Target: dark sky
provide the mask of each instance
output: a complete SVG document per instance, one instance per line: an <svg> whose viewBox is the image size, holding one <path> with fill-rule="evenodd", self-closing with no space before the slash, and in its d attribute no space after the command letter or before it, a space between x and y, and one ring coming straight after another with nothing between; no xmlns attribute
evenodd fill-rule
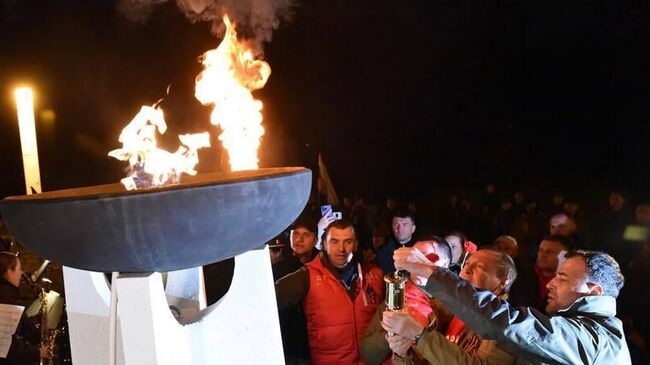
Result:
<svg viewBox="0 0 650 365"><path fill-rule="evenodd" d="M337 188L345 193L361 193L374 198L389 193L405 197L426 194L429 190L474 188L492 180L505 187L532 186L541 189L595 190L622 187L646 199L650 175L647 162L650 155L650 5L620 1L545 1L305 0L297 2L292 20L282 23L264 50L273 72L267 86L256 94L265 104L265 134L261 151L261 166L315 165L317 152L323 153ZM177 147L176 134L210 130L214 141L217 131L208 124L208 110L193 98L194 77L201 71L196 57L218 44L207 23L189 23L172 2L158 6L145 24L126 20L110 1L0 1L0 144L0 196L22 193L22 169L12 91L17 82L31 82L38 90L38 112L49 108L57 114L55 124L37 124L44 190L116 182L122 177L122 165L104 155L117 146L117 135L144 104L151 104L163 96L168 85L171 91L163 105L170 129L164 139L171 150ZM200 172L220 169L220 146L201 153Z"/></svg>

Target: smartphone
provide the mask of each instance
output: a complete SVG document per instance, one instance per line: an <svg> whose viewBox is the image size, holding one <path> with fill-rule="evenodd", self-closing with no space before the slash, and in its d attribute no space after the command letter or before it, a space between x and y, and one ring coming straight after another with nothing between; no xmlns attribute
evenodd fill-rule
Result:
<svg viewBox="0 0 650 365"><path fill-rule="evenodd" d="M336 220L341 220L342 218L342 212L333 212L333 215Z"/></svg>
<svg viewBox="0 0 650 365"><path fill-rule="evenodd" d="M332 206L330 205L323 205L320 207L321 211L321 216L325 216L326 215L332 210Z"/></svg>

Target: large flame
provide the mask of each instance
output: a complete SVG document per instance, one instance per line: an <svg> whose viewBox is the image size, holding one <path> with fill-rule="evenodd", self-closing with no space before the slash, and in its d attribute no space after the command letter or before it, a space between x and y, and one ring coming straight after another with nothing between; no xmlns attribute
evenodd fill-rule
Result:
<svg viewBox="0 0 650 365"><path fill-rule="evenodd" d="M195 97L204 105L213 104L214 108L211 115L211 123L220 127L223 131L218 138L222 141L228 152L232 171L258 168L258 160L257 153L264 130L262 126L262 102L253 98L251 91L262 88L265 84L271 72L269 64L254 57L250 47L246 43L238 41L236 32L227 15L223 19L226 29L224 38L218 47L205 53L200 59L205 68L197 78L196 82Z"/></svg>
<svg viewBox="0 0 650 365"><path fill-rule="evenodd" d="M167 127L162 110L156 106L151 107L143 106L140 111L128 125L121 132L119 140L124 146L120 149L111 150L108 155L122 161L129 161L129 175L120 181L129 190L146 187L178 183L182 173L193 175L197 173L194 169L198 161L197 149L210 146L209 133L205 133L178 135L182 144L174 154L157 147L156 133L165 134Z"/></svg>

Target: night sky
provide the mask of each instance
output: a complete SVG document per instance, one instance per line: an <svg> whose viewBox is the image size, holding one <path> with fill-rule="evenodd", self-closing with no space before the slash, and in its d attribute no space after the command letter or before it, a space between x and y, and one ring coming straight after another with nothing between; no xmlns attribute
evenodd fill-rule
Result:
<svg viewBox="0 0 650 365"><path fill-rule="evenodd" d="M322 152L338 191L345 194L359 193L375 199L388 194L409 198L426 195L433 190L476 189L491 180L503 188L532 187L538 190L597 191L621 187L640 198L648 199L650 140L650 5L617 1L546 1L304 0L296 2L291 20L283 21L263 50L273 72L266 87L255 94L264 102L265 133L260 154L262 167L300 165L315 168L317 153ZM111 1L17 0L0 3L0 196L23 193L21 156L12 90L21 81L35 86L37 95L37 121L43 188L47 190L115 182L123 176L123 164L105 155L118 146L117 135L143 105L150 105L170 91L162 105L170 129L163 139L169 150L177 147L176 134L210 130L214 147L200 153L199 171L221 170L221 147L216 144L217 130L208 123L209 110L194 99L194 79L201 69L197 57L220 42L210 32L210 23L190 23L172 1L156 7L147 22L133 22L125 18ZM54 123L39 116L43 110L55 111Z"/></svg>

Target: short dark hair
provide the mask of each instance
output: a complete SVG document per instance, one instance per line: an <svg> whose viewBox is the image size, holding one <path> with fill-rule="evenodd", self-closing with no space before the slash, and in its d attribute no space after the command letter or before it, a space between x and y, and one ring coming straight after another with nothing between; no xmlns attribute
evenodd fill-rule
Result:
<svg viewBox="0 0 650 365"><path fill-rule="evenodd" d="M597 284L603 287L603 294L609 296L616 298L624 284L624 277L621 272L620 267L616 260L606 253L596 251L582 250L575 250L568 253L565 257L568 259L574 257L582 257L586 265L587 277L587 281L591 283Z"/></svg>
<svg viewBox="0 0 650 365"><path fill-rule="evenodd" d="M3 277L6 272L10 270L14 270L17 264L18 258L18 254L13 252L5 251L0 251L0 277Z"/></svg>
<svg viewBox="0 0 650 365"><path fill-rule="evenodd" d="M336 228L342 230L342 229L346 229L350 227L353 229L354 235L355 233L355 239L359 239L356 237L357 235L356 230L352 222L344 218L345 219L336 220L331 223L326 227L322 237L322 243L324 244L326 240L328 234L331 228Z"/></svg>
<svg viewBox="0 0 650 365"><path fill-rule="evenodd" d="M399 210L394 213L392 219L391 217L391 221L395 218L410 218L414 225L416 223L415 219L415 215L410 211L406 210Z"/></svg>
<svg viewBox="0 0 650 365"><path fill-rule="evenodd" d="M547 235L541 240L556 242L563 246L566 251L569 251L573 249L573 245L570 240L570 239L564 236L560 235Z"/></svg>
<svg viewBox="0 0 650 365"><path fill-rule="evenodd" d="M506 283L504 287L504 292L508 293L512 285L516 279L518 274L515 263L511 257L502 251L491 248L483 248L479 251L489 251L495 253L498 257L499 266L498 267L497 274L500 278L505 279Z"/></svg>
<svg viewBox="0 0 650 365"><path fill-rule="evenodd" d="M306 215L300 215L293 224L291 228L293 230L302 227L313 233L317 234L318 231L317 224L314 219Z"/></svg>
<svg viewBox="0 0 650 365"><path fill-rule="evenodd" d="M461 242L461 247L463 254L465 251L465 247L464 243L468 241L468 239L466 235L462 232L458 230L453 230L455 231L451 231L446 234L445 237L450 236L455 236L459 238Z"/></svg>

